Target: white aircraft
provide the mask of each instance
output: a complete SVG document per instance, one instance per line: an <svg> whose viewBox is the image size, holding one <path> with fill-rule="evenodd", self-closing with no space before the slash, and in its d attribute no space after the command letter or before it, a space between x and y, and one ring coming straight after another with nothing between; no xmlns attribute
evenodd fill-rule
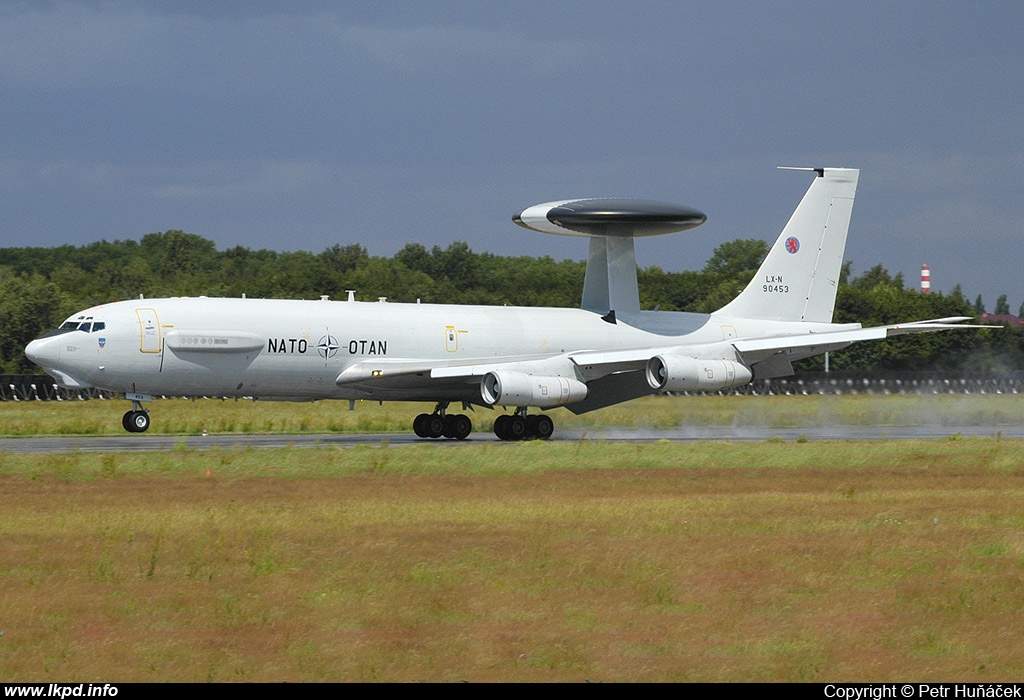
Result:
<svg viewBox="0 0 1024 700"><path fill-rule="evenodd" d="M501 440L551 436L554 427L548 414L527 414L528 408L565 407L578 414L661 391L718 390L792 373L792 361L840 349L857 341L975 326L957 325L965 316L878 327L831 323L859 170L838 168L800 169L815 173L815 179L751 282L731 303L711 314L640 310L633 238L689 229L704 223L706 216L691 208L658 202L615 199L566 200L531 206L513 217L516 223L538 231L589 237L589 255L581 309L358 302L350 291L348 301L199 298L138 299L105 304L84 310L27 346L26 354L65 388L96 388L122 393L133 404L121 423L130 432L144 432L151 423L143 404L156 395L244 397L285 400L349 399L431 401L434 411L416 416L412 426L418 437L466 439L473 427L468 416L447 411L450 405L512 408L494 421L494 432Z"/></svg>

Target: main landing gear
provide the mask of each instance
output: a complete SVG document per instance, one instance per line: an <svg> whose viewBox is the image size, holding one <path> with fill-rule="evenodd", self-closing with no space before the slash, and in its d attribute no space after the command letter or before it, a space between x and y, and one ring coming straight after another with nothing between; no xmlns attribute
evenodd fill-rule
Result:
<svg viewBox="0 0 1024 700"><path fill-rule="evenodd" d="M494 433L502 441L533 439L549 439L554 431L553 421L546 415L527 415L525 408L517 408L513 415L504 414L498 417L494 423Z"/></svg>
<svg viewBox="0 0 1024 700"><path fill-rule="evenodd" d="M472 421L464 414L446 414L447 402L442 402L437 405L432 413L421 413L413 420L413 430L419 438L451 438L464 441L472 431ZM537 439L547 439L551 437L554 428L552 419L546 415L527 415L526 407L516 408L513 414L505 414L498 416L494 423L494 433L502 441Z"/></svg>
<svg viewBox="0 0 1024 700"><path fill-rule="evenodd" d="M464 441L472 431L472 422L466 415L460 414L452 415L446 414L447 402L438 404L433 413L429 414L424 413L417 415L413 422L413 428L416 435L422 438L452 438Z"/></svg>
<svg viewBox="0 0 1024 700"><path fill-rule="evenodd" d="M150 419L148 410L143 408L140 401L132 400L133 408L124 414L122 420L122 425L126 431L138 433L144 432L150 427Z"/></svg>

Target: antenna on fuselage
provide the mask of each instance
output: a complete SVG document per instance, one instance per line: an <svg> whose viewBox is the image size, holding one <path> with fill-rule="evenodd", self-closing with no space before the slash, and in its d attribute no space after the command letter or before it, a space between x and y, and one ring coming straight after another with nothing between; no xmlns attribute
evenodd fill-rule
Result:
<svg viewBox="0 0 1024 700"><path fill-rule="evenodd" d="M616 311L620 316L638 313L640 309L634 241L635 237L659 235L692 229L707 221L707 216L694 208L658 201L623 199L580 199L550 202L529 207L513 216L513 221L520 226L545 233L586 237L590 240L581 308L601 314ZM609 322L614 322L615 316L612 312Z"/></svg>

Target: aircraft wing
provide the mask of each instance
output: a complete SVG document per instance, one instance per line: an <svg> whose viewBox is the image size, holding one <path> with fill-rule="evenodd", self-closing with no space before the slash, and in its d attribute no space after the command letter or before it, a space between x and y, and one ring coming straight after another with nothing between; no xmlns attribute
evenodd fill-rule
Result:
<svg viewBox="0 0 1024 700"><path fill-rule="evenodd" d="M565 404L573 413L581 413L653 393L644 371L651 359L660 355L691 357L712 360L720 358L751 367L758 378L791 375L794 360L844 348L855 342L910 334L969 328L993 328L960 324L970 317L951 317L893 325L732 340L705 344L634 348L621 350L585 350L560 354L475 358L468 360L378 358L356 362L337 375L336 384L366 398L389 399L394 396L415 397L420 393L429 398L480 403L481 379L490 373L513 372L543 379L559 377L574 379L586 385L586 398Z"/></svg>
<svg viewBox="0 0 1024 700"><path fill-rule="evenodd" d="M390 392L400 392L404 395L421 391L426 396L456 401L479 403L481 398L481 380L489 373L527 373L535 377L560 377L586 383L589 398L569 404L570 410L590 406L586 410L626 400L623 392L632 398L653 393L642 372L649 358L659 351L653 347L622 351L588 351L560 354L477 358L467 361L381 358L357 362L340 373L336 380L336 385L368 398L387 398Z"/></svg>

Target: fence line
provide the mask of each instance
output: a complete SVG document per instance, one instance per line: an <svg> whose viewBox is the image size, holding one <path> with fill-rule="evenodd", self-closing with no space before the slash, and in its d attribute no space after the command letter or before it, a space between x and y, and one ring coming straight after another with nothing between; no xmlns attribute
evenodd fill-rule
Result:
<svg viewBox="0 0 1024 700"><path fill-rule="evenodd" d="M18 374L16 375L0 375L0 400L7 401L53 401L98 399L103 400L116 397L116 393L95 389L73 390L60 388L53 379L47 375L36 375Z"/></svg>
<svg viewBox="0 0 1024 700"><path fill-rule="evenodd" d="M755 381L750 384L727 391L715 393L752 395L901 394L930 395L945 394L1013 394L1024 393L1024 373L1016 372L1012 373L961 375L911 373L843 374L819 372L802 374L792 377Z"/></svg>

